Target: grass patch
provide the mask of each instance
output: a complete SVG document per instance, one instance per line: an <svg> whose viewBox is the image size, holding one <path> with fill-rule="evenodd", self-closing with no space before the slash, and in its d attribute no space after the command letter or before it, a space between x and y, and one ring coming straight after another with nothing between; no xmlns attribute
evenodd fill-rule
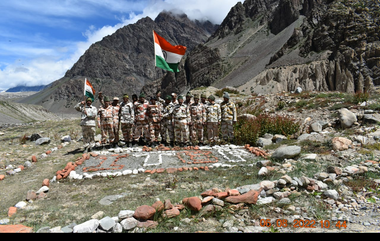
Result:
<svg viewBox="0 0 380 241"><path fill-rule="evenodd" d="M299 130L301 123L295 119L289 116L285 116L264 114L260 114L253 120L239 120L235 126L235 137L236 143L242 145L246 144L255 145L258 137L263 135L267 133L272 134L281 134L287 136L293 135L295 133Z"/></svg>

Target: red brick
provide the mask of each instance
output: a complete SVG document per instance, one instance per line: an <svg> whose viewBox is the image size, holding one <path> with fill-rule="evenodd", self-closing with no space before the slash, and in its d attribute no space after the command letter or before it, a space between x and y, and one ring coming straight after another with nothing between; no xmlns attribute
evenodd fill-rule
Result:
<svg viewBox="0 0 380 241"><path fill-rule="evenodd" d="M189 208L194 211L200 211L202 207L202 205L201 200L197 197L190 197L188 198L184 198L182 201L183 204Z"/></svg>
<svg viewBox="0 0 380 241"><path fill-rule="evenodd" d="M44 179L42 183L42 186L47 186L48 188L50 183L49 179Z"/></svg>
<svg viewBox="0 0 380 241"><path fill-rule="evenodd" d="M262 188L259 188L261 189L257 191L255 190L251 190L246 193L242 195L236 196L230 196L225 199L225 201L236 204L237 203L243 203L252 204L256 204L257 200L259 195L262 190Z"/></svg>
<svg viewBox="0 0 380 241"><path fill-rule="evenodd" d="M17 213L17 208L15 207L9 207L8 212L8 217L10 217Z"/></svg>
<svg viewBox="0 0 380 241"><path fill-rule="evenodd" d="M33 163L34 162L37 162L37 158L34 154L31 159Z"/></svg>
<svg viewBox="0 0 380 241"><path fill-rule="evenodd" d="M135 218L138 220L147 220L152 219L155 213L156 213L156 209L151 206L145 205L141 205L143 206L140 206L135 210L134 217Z"/></svg>
<svg viewBox="0 0 380 241"><path fill-rule="evenodd" d="M166 171L168 173L173 173L177 172L177 168L167 168Z"/></svg>
<svg viewBox="0 0 380 241"><path fill-rule="evenodd" d="M5 175L0 175L0 181L5 179Z"/></svg>
<svg viewBox="0 0 380 241"><path fill-rule="evenodd" d="M33 228L25 226L20 224L15 224L17 225L0 225L0 233L31 233L33 232Z"/></svg>

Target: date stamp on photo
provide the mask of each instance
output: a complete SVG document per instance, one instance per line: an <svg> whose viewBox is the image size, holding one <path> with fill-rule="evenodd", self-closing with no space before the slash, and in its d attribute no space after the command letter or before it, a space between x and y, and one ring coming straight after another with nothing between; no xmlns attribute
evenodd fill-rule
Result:
<svg viewBox="0 0 380 241"><path fill-rule="evenodd" d="M269 219L260 219L260 226L263 227L268 227L281 228L279 227L288 228L286 227L293 228L324 228L329 229L327 228L334 227L340 229L344 228L345 230L347 227L347 222L345 221L337 221L336 223L328 220L312 220L294 219L293 221L289 221L286 219L276 219L274 222Z"/></svg>

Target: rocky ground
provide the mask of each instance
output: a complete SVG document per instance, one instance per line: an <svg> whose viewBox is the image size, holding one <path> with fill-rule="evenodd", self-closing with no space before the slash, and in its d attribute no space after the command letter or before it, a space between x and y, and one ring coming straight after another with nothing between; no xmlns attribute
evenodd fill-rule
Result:
<svg viewBox="0 0 380 241"><path fill-rule="evenodd" d="M67 120L36 122L31 124L1 129L0 190L0 230L22 224L22 228L31 227L32 232L224 232L378 232L380 223L379 213L380 209L379 190L380 175L379 159L380 147L378 141L380 137L377 94L373 94L364 102L358 100L358 96L339 93L286 93L261 96L250 96L239 94L231 94L235 103L239 103L239 115L249 115L260 108L264 112L277 115L291 115L302 123L300 131L291 136L265 134L259 138L256 147L220 146L212 147L224 150L236 148L246 151L251 156L244 156L245 162L221 162L198 165L204 167L195 169L191 163L192 170L183 171L182 164L177 167L166 166L161 170L137 166L119 174L112 172L91 176L69 174L63 179L57 180L57 170L65 170L69 163L75 163L83 158L82 145L78 140L81 136L78 120ZM120 148L116 154L115 150L94 150L91 155L119 156L143 151ZM47 137L45 144L37 145L32 139L38 137L31 134L38 134L42 137ZM154 211L150 217L141 216L142 211L149 212L153 206ZM268 154L267 158L257 155L256 149ZM215 89L205 88L197 91L212 93ZM83 163L78 168L84 168Z"/></svg>

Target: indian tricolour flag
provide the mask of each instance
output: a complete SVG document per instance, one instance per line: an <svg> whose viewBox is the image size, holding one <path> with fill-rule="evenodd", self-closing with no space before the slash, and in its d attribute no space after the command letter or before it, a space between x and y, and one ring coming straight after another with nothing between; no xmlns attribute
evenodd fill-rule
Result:
<svg viewBox="0 0 380 241"><path fill-rule="evenodd" d="M170 43L160 36L154 31L153 32L154 39L155 55L155 66L171 72L179 72L178 67L179 63L186 52L186 47L184 46L179 45L175 46L171 45Z"/></svg>
<svg viewBox="0 0 380 241"><path fill-rule="evenodd" d="M95 93L95 91L91 84L87 79L86 77L85 79L84 92L84 96L86 96L86 98L91 98L93 102L94 101Z"/></svg>

